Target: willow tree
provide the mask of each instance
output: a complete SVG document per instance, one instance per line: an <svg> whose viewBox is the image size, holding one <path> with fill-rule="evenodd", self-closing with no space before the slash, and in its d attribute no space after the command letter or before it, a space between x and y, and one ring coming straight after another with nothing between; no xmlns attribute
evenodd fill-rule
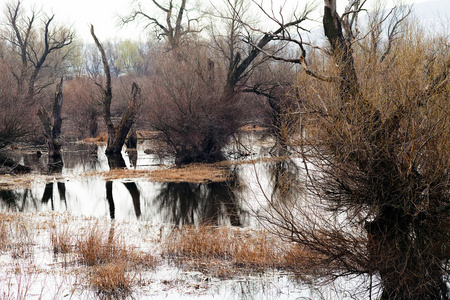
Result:
<svg viewBox="0 0 450 300"><path fill-rule="evenodd" d="M192 40L190 44L178 47L177 51L165 52L155 60L155 76L151 80L153 84L151 89L154 94L151 98L150 126L160 133L159 138L163 140L170 152L174 154L176 164L185 164L195 162L214 162L225 159L223 150L228 144L232 136L237 133L242 124L243 104L241 94L254 70L259 64L258 58L264 59L261 55L262 50L284 33L290 28L297 28L307 17L309 10L305 10L303 14L294 18L288 24L276 23L274 32L261 31L258 35L253 37L256 45L237 47L239 36L243 37L239 31L245 32L237 24L242 22L241 9L230 6L229 12L230 16L226 15L222 18L230 18L222 37L216 37L215 46L199 41ZM217 50L221 59L214 58ZM235 5L243 1L235 1Z"/></svg>
<svg viewBox="0 0 450 300"><path fill-rule="evenodd" d="M448 99L449 95L450 53L445 46L449 38L425 38L415 24L393 21L403 38L394 43L387 41L384 48L391 47L381 59L365 43L366 34L358 34L354 26L364 1L351 1L343 15L337 14L336 0L324 0L323 28L330 47L325 52L330 55L321 68L327 72L324 76L313 71L314 61L306 65L306 57L287 61L301 63L306 71L299 76L298 85L306 130L297 140L298 152L303 161L303 184L306 190L302 199L296 202L268 199L271 206L265 219L274 231L310 251L302 260L305 266L318 270L315 274L323 278L335 279L341 276L356 275L373 280L367 280L370 299L373 284L379 284L381 299L449 299L450 253L450 124Z"/></svg>

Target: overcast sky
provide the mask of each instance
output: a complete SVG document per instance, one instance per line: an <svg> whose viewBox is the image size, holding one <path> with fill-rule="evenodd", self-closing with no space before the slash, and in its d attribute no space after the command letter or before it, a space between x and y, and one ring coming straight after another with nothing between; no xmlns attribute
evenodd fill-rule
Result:
<svg viewBox="0 0 450 300"><path fill-rule="evenodd" d="M91 40L89 29L91 22L95 27L96 35L102 40L111 39L115 38L119 40L128 39L145 39L145 33L135 24L130 24L123 28L117 27L118 15L126 15L131 9L131 0L22 0L24 8L28 10L34 5L47 13L53 12L60 23L72 24L79 37L87 41ZM416 7L422 10L435 7L435 15L439 8L439 14L446 16L450 16L450 0L405 0L402 2L411 3L416 3ZM301 6L307 1L291 0L273 0L275 7L279 6L286 2L286 6L295 5L299 2ZM215 4L223 2L220 0L191 0L191 2L195 1L209 5L210 1ZM338 0L338 7L343 9L348 1L348 0ZM323 0L316 0L316 3L321 7ZM0 0L1 3L12 0ZM264 2L269 4L270 0L263 0ZM387 4L395 1L386 0ZM145 0L144 2L150 2L149 0ZM428 5L423 5L424 1ZM373 2L377 0L368 0Z"/></svg>

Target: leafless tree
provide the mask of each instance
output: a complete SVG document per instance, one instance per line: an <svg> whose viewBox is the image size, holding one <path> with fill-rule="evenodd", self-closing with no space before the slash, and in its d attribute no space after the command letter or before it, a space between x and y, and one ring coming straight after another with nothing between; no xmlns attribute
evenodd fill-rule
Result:
<svg viewBox="0 0 450 300"><path fill-rule="evenodd" d="M35 129L34 124L28 120L33 116L34 112L31 106L27 103L26 98L21 95L18 95L15 86L15 79L12 75L9 68L8 53L9 49L5 46L5 42L0 40L0 121L0 164L2 167L6 167L6 172L12 171L25 172L31 169L20 165L7 157L3 152L5 148L29 136Z"/></svg>
<svg viewBox="0 0 450 300"><path fill-rule="evenodd" d="M16 79L19 93L25 92L30 100L44 88L52 83L52 78L42 82L37 87L36 85L40 74L49 64L50 57L72 43L75 37L74 32L69 28L54 25L54 21L55 15L44 15L41 19L41 12L32 9L30 16L26 16L22 8L21 1L6 4L5 12L7 21L8 31L4 37L11 45L13 51L17 54L19 68L17 70L13 68L13 74ZM42 28L38 28L38 24L42 20Z"/></svg>
<svg viewBox="0 0 450 300"><path fill-rule="evenodd" d="M96 84L101 88L102 94L103 120L105 121L108 133L108 140L105 152L111 155L120 154L126 138L132 126L135 122L138 106L138 98L140 95L140 89L136 83L132 84L131 96L128 103L128 106L121 118L119 124L115 125L114 124L111 117L111 104L112 98L111 75L108 60L103 47L94 33L94 28L91 24L91 34L97 47L101 54L104 71L106 79L106 82L104 87L99 83Z"/></svg>
<svg viewBox="0 0 450 300"><path fill-rule="evenodd" d="M224 159L222 149L228 142L233 130L239 126L239 105L222 101L221 94L216 92L222 90L223 76L223 66L208 59L207 53L203 51L206 47L200 46L191 48L181 48L175 53L160 53L154 58L155 64L155 73L150 79L148 84L149 124L153 129L158 131L162 140L168 146L170 154L174 154L176 164L185 164L193 162L210 162ZM180 52L185 59L178 60Z"/></svg>
<svg viewBox="0 0 450 300"><path fill-rule="evenodd" d="M269 200L270 208L264 218L270 228L283 237L301 245L310 251L308 256L302 258L306 269L316 269L319 277L331 279L347 275L376 276L379 280L369 281L369 298L373 282L377 282L381 290L380 299L449 299L450 218L449 127L448 109L450 54L443 41L428 39L414 30L397 33L409 38L392 44L384 59L370 60L359 59L364 54L355 50L358 39L368 36L358 32L354 26L357 16L363 9L364 1L351 1L343 15L338 15L336 0L325 0L323 24L333 65L328 59L326 67L327 76L311 71L304 58L283 60L303 64L305 71L298 84L306 129L297 139L298 154L303 160L302 175L306 193L297 202ZM435 51L435 42L440 43L438 55Z"/></svg>
<svg viewBox="0 0 450 300"><path fill-rule="evenodd" d="M165 3L160 1L152 0L152 2L157 9L165 15L165 20L160 20L152 14L145 12L139 1L136 1L137 7L128 16L122 17L122 23L125 24L137 21L143 21L145 28L154 27L158 37L166 39L169 49L176 49L182 43L184 38L189 35L200 32L202 29L197 29L201 16L198 16L194 18L190 18L188 15L187 0L170 0Z"/></svg>

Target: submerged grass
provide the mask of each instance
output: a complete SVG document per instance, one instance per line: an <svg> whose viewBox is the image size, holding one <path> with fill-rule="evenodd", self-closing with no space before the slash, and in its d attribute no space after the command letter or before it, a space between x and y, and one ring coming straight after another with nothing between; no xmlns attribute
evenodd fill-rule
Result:
<svg viewBox="0 0 450 300"><path fill-rule="evenodd" d="M292 263L293 257L300 265L302 256L308 254L308 252L294 245L280 241L277 237L263 230L251 230L235 228L203 226L199 227L190 226L175 230L165 239L164 246L163 255L169 258L178 264L184 265L206 271L214 275L221 277L227 277L232 276L237 273L262 272L275 269L284 270L294 270L297 265Z"/></svg>
<svg viewBox="0 0 450 300"><path fill-rule="evenodd" d="M83 234L78 237L75 247L75 251L81 263L90 267L89 285L100 295L110 298L125 298L130 292L134 284L134 279L140 271L153 268L158 262L153 256L145 252L137 250L126 243L125 236L116 230L113 222L109 230L100 226L97 222L85 230Z"/></svg>
<svg viewBox="0 0 450 300"><path fill-rule="evenodd" d="M92 287L96 290L98 294L107 298L125 298L131 293L134 282L134 277L127 271L127 262L118 260L120 261L115 261L102 265L95 266L92 271L90 275L90 282Z"/></svg>
<svg viewBox="0 0 450 300"><path fill-rule="evenodd" d="M33 238L31 231L30 224L27 223L27 219L18 214L12 213L8 213L2 212L0 215L0 251L2 252L9 251L13 259L27 258L31 255L32 251L32 247L34 243Z"/></svg>
<svg viewBox="0 0 450 300"><path fill-rule="evenodd" d="M74 237L70 229L67 225L63 225L52 222L50 226L50 235L51 243L53 250L54 255L59 253L64 254L70 253L73 249Z"/></svg>
<svg viewBox="0 0 450 300"><path fill-rule="evenodd" d="M302 258L309 253L300 247L285 243L266 231L231 227L199 226L201 227L187 226L175 229L166 235L160 232L161 239L148 239L148 231L144 229L146 240L138 233L131 239L128 225L111 221L92 218L76 218L68 214L59 214L50 212L36 215L12 213L0 213L0 246L1 254L14 258L10 266L0 265L0 273L13 275L0 281L0 291L7 299L11 299L8 295L29 294L31 289L42 284L41 280L42 276L54 276L64 283L56 292L60 294L75 294L95 293L98 297L106 299L117 299L130 297L144 285L150 285L153 281L146 277L157 266L165 260L183 269L200 271L207 276L225 279L273 270L301 270ZM36 251L47 251L52 258L52 263L44 266L35 265ZM17 264L21 264L20 281L16 277ZM26 286L23 281L28 278L38 278ZM134 238L139 236L140 240L137 247ZM157 256L149 249L156 249ZM156 227L154 234L158 236ZM53 270L47 270L49 265Z"/></svg>
<svg viewBox="0 0 450 300"><path fill-rule="evenodd" d="M72 223L72 217L68 214L63 216L52 213L38 221L43 214L36 215L15 213L0 213L0 252L2 259L0 266L0 274L5 274L0 281L0 299L25 299L29 293L35 294L37 285L42 290L48 287L38 279L30 281L38 273L40 279L48 275L64 278L73 278L64 281L69 281L71 287L61 286L61 289L68 289L65 293L73 293L76 288L82 293L86 293L86 287L100 297L112 299L125 298L131 293L138 274L149 271L160 262L152 255L134 246L122 231L123 225L117 225L113 222L88 219L77 220ZM45 251L53 254L53 260L42 265L35 264L36 257L41 257ZM50 271L47 266L53 266ZM11 264L4 264L9 260Z"/></svg>

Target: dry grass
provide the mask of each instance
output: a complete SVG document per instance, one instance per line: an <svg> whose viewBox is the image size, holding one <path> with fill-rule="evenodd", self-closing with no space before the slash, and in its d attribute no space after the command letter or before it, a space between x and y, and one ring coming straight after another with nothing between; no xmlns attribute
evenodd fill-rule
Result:
<svg viewBox="0 0 450 300"><path fill-rule="evenodd" d="M74 237L68 226L57 225L53 223L50 228L50 234L51 244L53 249L53 253L56 254L60 253L65 254L69 253L73 250Z"/></svg>
<svg viewBox="0 0 450 300"><path fill-rule="evenodd" d="M82 264L91 267L89 279L90 286L96 290L99 295L116 298L125 298L131 291L138 269L154 267L157 263L156 259L147 253L140 252L133 248L127 246L125 238L120 232L116 232L113 226L107 231L96 223L87 229L85 233L78 238L76 242L75 251Z"/></svg>
<svg viewBox="0 0 450 300"><path fill-rule="evenodd" d="M262 127L257 125L245 125L240 128L240 130L245 132L246 131L263 131L268 129L266 127Z"/></svg>
<svg viewBox="0 0 450 300"><path fill-rule="evenodd" d="M293 269L289 267L290 261L294 255L306 255L306 252L296 252L292 251L294 246L288 243L284 243L274 236L265 231L255 230L245 230L230 228L219 228L206 226L198 227L186 227L173 231L165 240L163 254L178 263L185 265L192 266L211 273L220 277L227 277L240 272L244 272L263 271L273 269Z"/></svg>
<svg viewBox="0 0 450 300"><path fill-rule="evenodd" d="M163 168L151 171L145 170L123 169L116 169L106 172L98 172L88 173L87 176L101 176L106 180L114 180L127 178L140 179L146 179L151 181L164 182L190 182L194 183L215 182L223 182L227 180L228 176L228 169L217 164L191 164L183 167Z"/></svg>
<svg viewBox="0 0 450 300"><path fill-rule="evenodd" d="M31 232L31 224L28 224L26 219L19 215L11 213L1 213L0 218L1 218L0 233L1 237L0 238L0 250L6 251L10 251L12 259L26 258L30 256L32 252L33 240L33 236Z"/></svg>
<svg viewBox="0 0 450 300"><path fill-rule="evenodd" d="M82 141L85 143L89 143L102 144L106 143L108 139L108 134L104 132L95 137L84 138ZM153 131L147 131L143 130L141 131L137 131L137 135L138 139L141 139L146 140L154 138L158 133Z"/></svg>
<svg viewBox="0 0 450 300"><path fill-rule="evenodd" d="M84 234L78 237L75 246L75 251L79 258L82 263L88 266L93 266L98 265L103 263L107 263L113 260L114 255L120 254L122 248L113 241L109 242L102 233L98 223L88 229Z"/></svg>
<svg viewBox="0 0 450 300"><path fill-rule="evenodd" d="M165 245L165 254L171 257L178 258L207 259L212 259L216 258L229 259L233 249L231 241L232 237L232 232L223 228L204 226L197 228L193 226L187 226L180 229L176 229L167 237Z"/></svg>
<svg viewBox="0 0 450 300"><path fill-rule="evenodd" d="M9 233L10 223L12 218L11 214L4 213L0 213L0 251L2 251L6 250L9 245L9 238L10 234Z"/></svg>
<svg viewBox="0 0 450 300"><path fill-rule="evenodd" d="M0 190L12 190L22 188L29 188L38 184L42 184L43 183L54 178L49 176L43 175L38 176L29 174L25 175L12 175L6 174L8 175L0 175Z"/></svg>
<svg viewBox="0 0 450 300"><path fill-rule="evenodd" d="M127 225L86 218L80 219L67 215L54 214L41 220L39 215L34 216L14 213L0 213L0 248L5 254L20 260L17 263L26 261L33 265L23 275L27 278L37 272L49 272L34 267L31 252L36 250L32 237L38 232L49 240L48 249L53 254L54 266L61 266L64 273L63 278L66 282L56 293L73 293L77 290L86 293L96 293L100 298L111 299L126 298L133 294L135 288L141 284L142 275L151 270L164 258L187 270L195 269L202 272L206 275L218 278L230 278L256 272L262 272L275 269L294 270L302 270L302 259L309 253L299 247L284 243L277 238L262 230L252 230L239 228L204 226L198 228L189 226L174 230L160 240L150 242L161 246L162 258L150 255L148 250L143 251L133 246L133 240L130 236ZM0 292L28 291L29 287L25 287L23 281L13 281L10 286ZM39 278L29 283L35 287L40 284ZM75 281L67 279L64 276L75 276Z"/></svg>
<svg viewBox="0 0 450 300"><path fill-rule="evenodd" d="M108 137L106 133L103 133L96 137L91 138L93 137L83 139L83 142L86 143L90 143L103 144L107 142Z"/></svg>
<svg viewBox="0 0 450 300"><path fill-rule="evenodd" d="M105 296L108 298L124 298L131 293L131 290L134 283L134 278L128 273L126 271L128 267L126 262L122 261L115 261L103 265L95 266L90 276L90 281L91 285L101 296Z"/></svg>
<svg viewBox="0 0 450 300"><path fill-rule="evenodd" d="M177 168L161 169L152 171L151 174L154 180L161 182L194 182L198 183L205 182L223 182L227 180L228 176L228 170L215 164L192 164Z"/></svg>
<svg viewBox="0 0 450 300"><path fill-rule="evenodd" d="M135 247L128 246L126 236L120 232L116 231L113 225L108 229L104 228L97 223L96 223L90 227L81 235L77 239L75 247L75 251L80 260L81 263L90 266L95 266L105 264L113 263L118 261L123 262L127 262L127 266L131 268L144 267L149 268L153 267L157 264L157 260L148 253L139 251Z"/></svg>

